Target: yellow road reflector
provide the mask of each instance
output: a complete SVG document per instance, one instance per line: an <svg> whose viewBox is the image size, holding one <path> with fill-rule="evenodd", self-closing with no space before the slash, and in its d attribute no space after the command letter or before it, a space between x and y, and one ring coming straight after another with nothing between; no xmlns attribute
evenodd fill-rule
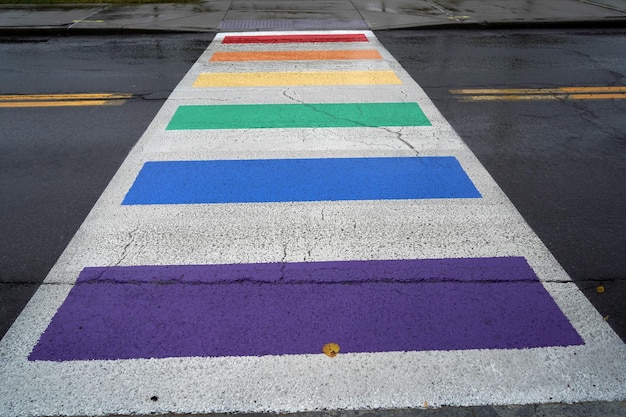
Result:
<svg viewBox="0 0 626 417"><path fill-rule="evenodd" d="M255 87L278 86L311 86L334 85L363 85L386 84L402 84L394 71L386 70L382 71L341 71L289 72L256 72L234 73L201 73L194 83L192 87Z"/></svg>
<svg viewBox="0 0 626 417"><path fill-rule="evenodd" d="M324 345L322 350L324 354L325 354L330 357L335 357L339 353L340 349L339 345L335 343L329 343Z"/></svg>
<svg viewBox="0 0 626 417"><path fill-rule="evenodd" d="M95 106L120 105L133 96L131 94L101 93L82 93L80 94L26 94L0 95L0 108L41 107L56 107L79 106Z"/></svg>

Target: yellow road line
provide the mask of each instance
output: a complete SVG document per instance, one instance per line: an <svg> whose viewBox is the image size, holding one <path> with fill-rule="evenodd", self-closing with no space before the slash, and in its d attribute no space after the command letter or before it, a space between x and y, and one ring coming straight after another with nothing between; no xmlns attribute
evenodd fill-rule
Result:
<svg viewBox="0 0 626 417"><path fill-rule="evenodd" d="M626 92L626 86L607 86L603 87L568 87L546 88L533 88L511 89L462 89L450 90L451 94L462 95L477 95L481 94L494 95L502 94L505 95L528 94L544 94L589 93L617 93Z"/></svg>
<svg viewBox="0 0 626 417"><path fill-rule="evenodd" d="M0 108L13 108L36 107L58 107L81 106L112 106L124 104L124 100L68 100L66 101L60 100L58 101L22 101L4 102L0 101Z"/></svg>
<svg viewBox="0 0 626 417"><path fill-rule="evenodd" d="M518 100L522 101L527 100L554 100L565 99L565 95L560 96L554 95L469 95L467 96L460 97L460 100L465 101L514 101Z"/></svg>
<svg viewBox="0 0 626 417"><path fill-rule="evenodd" d="M85 106L122 105L127 99L132 98L132 94L100 93L83 93L79 94L26 94L0 95L0 108L23 107L54 107Z"/></svg>
<svg viewBox="0 0 626 417"><path fill-rule="evenodd" d="M462 101L520 101L543 100L597 100L620 99L626 99L626 93L615 93L613 94L550 94L538 95L534 94L522 95L484 95L464 96L458 98Z"/></svg>
<svg viewBox="0 0 626 417"><path fill-rule="evenodd" d="M449 90L451 93L458 96L459 100L467 102L474 101L517 101L540 100L597 100L626 99L626 86L605 86L603 87L567 87L545 88L525 88L513 89L509 88L501 89L455 89Z"/></svg>
<svg viewBox="0 0 626 417"><path fill-rule="evenodd" d="M106 100L117 99L127 99L132 97L132 94L95 93L86 93L84 94L36 94L14 95L0 95L0 101L13 101L20 100L18 101L39 100L79 100L102 99Z"/></svg>
<svg viewBox="0 0 626 417"><path fill-rule="evenodd" d="M362 85L385 84L402 84L394 71L386 71L329 71L307 72L257 72L235 73L201 73L194 83L192 87L239 87L272 86L309 86L332 85Z"/></svg>
<svg viewBox="0 0 626 417"><path fill-rule="evenodd" d="M593 100L604 99L626 99L626 93L616 93L614 94L571 94L567 97L570 99L589 99Z"/></svg>

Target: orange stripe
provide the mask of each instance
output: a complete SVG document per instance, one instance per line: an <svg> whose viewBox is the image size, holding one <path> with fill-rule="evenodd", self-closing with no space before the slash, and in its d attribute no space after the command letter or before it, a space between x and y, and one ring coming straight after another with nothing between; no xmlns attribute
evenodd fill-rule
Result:
<svg viewBox="0 0 626 417"><path fill-rule="evenodd" d="M383 59L377 50L326 50L316 51L273 51L251 52L215 52L209 61L215 62L234 61L272 61L295 60L347 60L370 59Z"/></svg>

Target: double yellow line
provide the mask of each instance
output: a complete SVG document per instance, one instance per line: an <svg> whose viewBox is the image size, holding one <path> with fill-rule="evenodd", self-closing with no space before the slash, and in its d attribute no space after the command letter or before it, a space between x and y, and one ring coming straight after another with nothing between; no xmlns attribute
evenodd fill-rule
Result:
<svg viewBox="0 0 626 417"><path fill-rule="evenodd" d="M609 86L605 87L569 87L547 88L504 89L462 89L450 90L451 93L456 96L462 101L474 102L477 101L513 101L536 100L595 100L626 99L626 86Z"/></svg>
<svg viewBox="0 0 626 417"><path fill-rule="evenodd" d="M46 94L24 95L0 95L0 108L23 107L49 107L72 106L94 106L121 105L128 99L132 97L132 94L94 93L89 93L85 94Z"/></svg>

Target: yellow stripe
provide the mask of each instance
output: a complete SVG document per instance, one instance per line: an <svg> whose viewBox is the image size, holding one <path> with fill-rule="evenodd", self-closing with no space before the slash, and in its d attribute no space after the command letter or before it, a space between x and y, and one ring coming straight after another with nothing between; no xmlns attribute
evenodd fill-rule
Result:
<svg viewBox="0 0 626 417"><path fill-rule="evenodd" d="M615 94L570 94L567 98L574 99L590 99L594 100L599 99L626 99L626 93L617 93Z"/></svg>
<svg viewBox="0 0 626 417"><path fill-rule="evenodd" d="M16 107L14 108L33 107L60 107L77 106L120 105L124 103L124 100L70 100L64 101L58 100L60 101L22 101L4 102L0 101L0 108L9 108Z"/></svg>
<svg viewBox="0 0 626 417"><path fill-rule="evenodd" d="M518 101L541 100L597 100L620 99L626 99L626 93L615 93L613 94L532 94L525 95L521 94L515 95L471 95L459 97L463 101Z"/></svg>
<svg viewBox="0 0 626 417"><path fill-rule="evenodd" d="M23 95L0 95L0 101L17 101L40 100L81 100L102 99L106 100L119 99L127 99L132 97L132 94L122 94L100 93L89 93L85 94L45 94Z"/></svg>
<svg viewBox="0 0 626 417"><path fill-rule="evenodd" d="M565 96L549 95L476 95L472 96L464 96L460 98L463 101L514 101L537 100L552 100L565 99Z"/></svg>
<svg viewBox="0 0 626 417"><path fill-rule="evenodd" d="M525 94L551 94L584 93L617 93L626 92L626 86L607 86L603 87L569 87L547 88L536 88L514 89L466 89L450 90L451 94L466 95L473 95L484 94L491 95L502 94L506 95Z"/></svg>
<svg viewBox="0 0 626 417"><path fill-rule="evenodd" d="M192 87L243 87L266 86L309 86L332 85L362 85L385 84L401 84L400 80L393 71L332 71L330 72L259 72L237 73L201 73L194 83Z"/></svg>
<svg viewBox="0 0 626 417"><path fill-rule="evenodd" d="M560 88L563 92L572 93L615 93L626 92L626 86L606 86L602 87L564 87Z"/></svg>

